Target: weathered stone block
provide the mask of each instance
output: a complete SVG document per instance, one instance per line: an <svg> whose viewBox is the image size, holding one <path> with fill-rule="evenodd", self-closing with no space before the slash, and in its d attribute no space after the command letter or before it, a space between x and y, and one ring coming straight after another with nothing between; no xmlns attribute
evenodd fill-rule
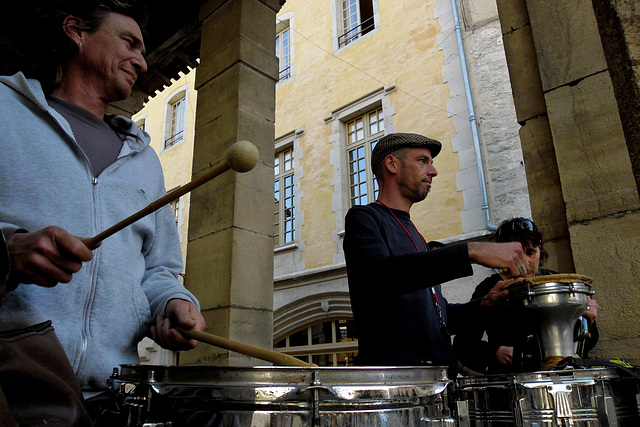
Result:
<svg viewBox="0 0 640 427"><path fill-rule="evenodd" d="M552 89L578 80L585 77L602 71L607 68L592 4L587 1L526 0L543 86L545 92Z"/></svg>
<svg viewBox="0 0 640 427"><path fill-rule="evenodd" d="M564 198L566 204L568 222L587 220L639 208L640 203L614 95L608 73L600 73L583 80L574 86L559 88L546 94L549 116Z"/></svg>
<svg viewBox="0 0 640 427"><path fill-rule="evenodd" d="M463 6L461 9L466 25L473 27L481 25L489 21L497 20L497 15L496 0L463 0Z"/></svg>
<svg viewBox="0 0 640 427"><path fill-rule="evenodd" d="M273 258L264 254L273 254L273 239L267 235L258 236L247 230L235 229L234 235L231 273L232 271L230 301L233 306L250 310L271 310L273 305Z"/></svg>
<svg viewBox="0 0 640 427"><path fill-rule="evenodd" d="M525 26L503 36L508 68L510 76L517 76L517 78L511 78L511 84L514 103L516 108L517 122L522 123L531 118L543 114L546 110L545 100L542 91L542 85L532 38L530 26Z"/></svg>
<svg viewBox="0 0 640 427"><path fill-rule="evenodd" d="M212 53L207 58L202 58L203 62L198 66L199 84L202 84L208 80L216 76L237 63L242 62L266 74L272 78L274 83L278 80L278 60L274 53L270 51L264 51L261 47L242 37L239 37Z"/></svg>
<svg viewBox="0 0 640 427"><path fill-rule="evenodd" d="M180 353L179 362L180 365L198 365L221 366L229 366L229 351L218 347L203 343L199 343L195 349ZM229 307L223 309L202 311L202 313L207 325L205 332L219 336L224 338L228 337L228 329L230 313Z"/></svg>
<svg viewBox="0 0 640 427"><path fill-rule="evenodd" d="M239 229L229 229L190 242L189 251L187 255L186 285L199 299L202 309L214 309L227 306L242 307L249 309L272 309L273 260L270 256L260 256L273 251L273 240L269 235L257 236L251 232Z"/></svg>
<svg viewBox="0 0 640 427"><path fill-rule="evenodd" d="M275 36L276 10L269 6L267 2L256 0L236 0L223 2L211 0L201 7L200 16L202 23L202 35L201 58L206 58L213 52L230 43L237 37L241 36L261 47L264 52L275 52ZM223 21L224 25L215 25Z"/></svg>
<svg viewBox="0 0 640 427"><path fill-rule="evenodd" d="M566 209L562 193L562 189L559 184L560 178L557 166L552 136L547 117L537 117L526 122L520 131L520 136L524 158L533 219L540 225L545 227L545 240L561 239L569 235L566 222Z"/></svg>
<svg viewBox="0 0 640 427"><path fill-rule="evenodd" d="M262 325L273 325L273 316L271 311L248 310L226 307L220 309L203 312L207 325L205 332L242 343L253 345L268 350L272 350L272 333L265 334ZM195 350L180 353L180 365L239 366L254 366L268 365L272 363L204 343L199 343Z"/></svg>
<svg viewBox="0 0 640 427"><path fill-rule="evenodd" d="M501 25L501 30L503 35L511 32L529 24L529 18L525 0L497 0L497 8Z"/></svg>
<svg viewBox="0 0 640 427"><path fill-rule="evenodd" d="M234 203L235 195L234 172L228 171L196 189L192 192L189 229L189 241L230 228L234 222Z"/></svg>
<svg viewBox="0 0 640 427"><path fill-rule="evenodd" d="M231 290L230 285L232 278L233 244L233 236L231 230L225 230L213 235L209 235L189 242L186 265L185 286L196 295L200 302L202 310L228 305L231 298Z"/></svg>
<svg viewBox="0 0 640 427"><path fill-rule="evenodd" d="M640 254L640 216L639 212L613 216L570 226L572 248L577 273L594 278L593 289L596 293L594 297L599 304L598 323L601 345L609 351L603 357L623 357L633 363L640 363L640 294L637 290L640 273L640 265L637 261Z"/></svg>

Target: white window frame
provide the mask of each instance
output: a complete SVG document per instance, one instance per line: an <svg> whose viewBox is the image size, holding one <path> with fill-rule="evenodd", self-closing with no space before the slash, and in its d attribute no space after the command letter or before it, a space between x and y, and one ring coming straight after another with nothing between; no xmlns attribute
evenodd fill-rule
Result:
<svg viewBox="0 0 640 427"><path fill-rule="evenodd" d="M382 105L375 105L371 110L353 118L345 123L347 171L349 186L349 206L358 205L365 205L377 199L378 185L370 165L371 153L377 142L384 134L384 113ZM355 159L352 153L358 153Z"/></svg>
<svg viewBox="0 0 640 427"><path fill-rule="evenodd" d="M186 132L188 105L188 87L186 85L174 91L170 96L168 96L165 104L164 125L162 144L162 151L166 151L171 149L185 141L186 137ZM177 102L182 102L183 111L181 119L182 125L181 131L174 130L174 107Z"/></svg>
<svg viewBox="0 0 640 427"><path fill-rule="evenodd" d="M279 78L276 85L276 89L293 80L295 68L294 65L294 45L295 47L294 38L295 34L294 27L295 21L293 12L286 12L276 17L276 56L278 57L279 65L278 69L279 71ZM277 40L286 30L288 33L288 51L289 49L288 58L288 64L289 70L287 76L280 78L280 74L283 70L283 58L280 57L280 53L282 48L281 41L283 39Z"/></svg>
<svg viewBox="0 0 640 427"><path fill-rule="evenodd" d="M280 145L276 144L274 163L274 204L276 199L275 192L275 186L277 181L279 196L278 212L274 212L274 219L277 214L278 218L277 222L274 221L274 247L282 247L294 244L298 239L298 233L296 229L298 225L297 215L298 211L297 206L298 200L296 177L296 167L297 161L292 140ZM290 177L290 185L293 189L293 193L291 196L293 200L292 206L293 214L291 219L287 219L286 214L286 208L284 202L285 181ZM285 154L290 154L290 169L285 169ZM284 228L289 221L292 221L293 225L291 229L285 230ZM293 236L290 240L286 240L289 233ZM276 174L276 164L279 168Z"/></svg>
<svg viewBox="0 0 640 427"><path fill-rule="evenodd" d="M133 120L138 128L144 131L146 131L147 125L147 118L148 114L144 113Z"/></svg>
<svg viewBox="0 0 640 427"><path fill-rule="evenodd" d="M377 33L380 29L380 17L378 0L331 0L332 27L332 43L334 55ZM373 26L373 29L368 30L366 34L361 34L362 29L361 8L360 3L363 1L371 1ZM357 25L351 25L352 28L345 28L345 23L344 6L345 2L354 2L356 7ZM365 28L369 26L369 22L365 22ZM350 30L354 34L346 35ZM345 37L349 40L345 42ZM356 30L360 27L360 31Z"/></svg>
<svg viewBox="0 0 640 427"><path fill-rule="evenodd" d="M384 120L384 135L397 132L396 126L393 122L393 115L395 115L395 108L391 103L391 95L396 92L396 85L394 81L356 99L328 113L324 120L326 124L331 126L331 134L329 141L332 145L330 152L331 164L333 168L334 176L330 182L334 190L331 197L332 211L336 219L336 227L333 239L336 244L336 253L334 257L334 263L344 262L344 255L342 249L342 238L344 234L344 218L350 206L349 171L347 145L347 133L346 124L350 121L366 112L382 107Z"/></svg>

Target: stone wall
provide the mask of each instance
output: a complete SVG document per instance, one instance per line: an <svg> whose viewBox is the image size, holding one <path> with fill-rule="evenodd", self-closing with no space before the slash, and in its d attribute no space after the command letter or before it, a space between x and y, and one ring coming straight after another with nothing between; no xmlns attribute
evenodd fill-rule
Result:
<svg viewBox="0 0 640 427"><path fill-rule="evenodd" d="M629 130L624 104L638 92L626 93L617 89L616 70L609 68L622 53L598 33L598 22L591 2L526 0L520 1L505 0L498 2L518 117L523 124L523 145L532 200L549 200L552 209L537 209L533 202L534 215L552 230L558 260L573 264L576 272L594 278L593 286L600 308L598 319L600 341L591 357L621 357L635 363L640 362L640 297L635 290L640 269L640 238L638 228L640 202L634 164L638 160L633 148L633 130ZM629 27L631 33L637 33L638 12L633 8L623 8L624 2L594 2L616 6L628 13L616 22L622 28ZM637 52L637 42L627 43L627 52Z"/></svg>

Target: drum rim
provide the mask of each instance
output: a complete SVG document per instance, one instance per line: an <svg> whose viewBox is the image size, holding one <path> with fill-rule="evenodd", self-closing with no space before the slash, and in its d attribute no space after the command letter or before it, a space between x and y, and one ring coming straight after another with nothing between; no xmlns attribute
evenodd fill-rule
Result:
<svg viewBox="0 0 640 427"><path fill-rule="evenodd" d="M443 366L366 366L344 367L300 367L278 366L247 366L235 367L193 365L189 366L123 364L115 369L111 379L117 382L141 382L146 381L169 384L186 382L195 384L210 382L214 380L221 382L234 382L251 384L296 385L311 383L314 379L322 383L331 384L343 383L365 385L378 384L391 385L447 383L453 382L447 377L447 367ZM154 376L150 381L149 375Z"/></svg>
<svg viewBox="0 0 640 427"><path fill-rule="evenodd" d="M599 368L576 369L552 370L543 370L520 373L498 374L491 374L481 377L461 377L455 380L457 387L468 387L473 385L484 386L491 386L528 383L533 382L541 382L550 381L552 377L568 379L584 380L590 378L595 380L625 378L613 367L597 367Z"/></svg>

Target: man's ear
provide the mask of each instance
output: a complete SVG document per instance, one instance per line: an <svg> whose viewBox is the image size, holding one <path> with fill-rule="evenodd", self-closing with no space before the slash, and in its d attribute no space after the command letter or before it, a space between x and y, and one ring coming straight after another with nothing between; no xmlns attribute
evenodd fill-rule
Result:
<svg viewBox="0 0 640 427"><path fill-rule="evenodd" d="M84 31L82 30L81 21L78 17L70 15L63 20L62 26L65 33L76 46L80 47L84 39Z"/></svg>
<svg viewBox="0 0 640 427"><path fill-rule="evenodd" d="M384 168L391 174L396 174L398 171L398 159L394 156L392 154L388 154L383 160L384 164Z"/></svg>

